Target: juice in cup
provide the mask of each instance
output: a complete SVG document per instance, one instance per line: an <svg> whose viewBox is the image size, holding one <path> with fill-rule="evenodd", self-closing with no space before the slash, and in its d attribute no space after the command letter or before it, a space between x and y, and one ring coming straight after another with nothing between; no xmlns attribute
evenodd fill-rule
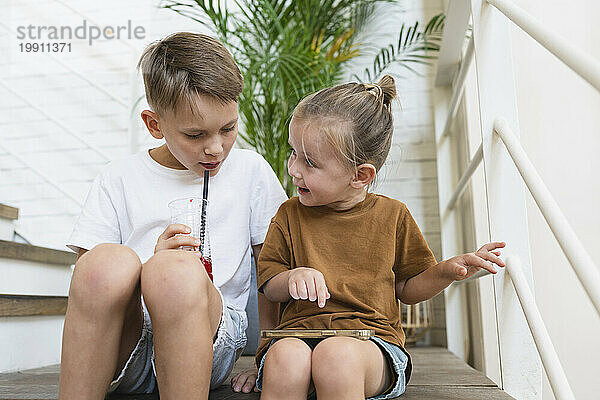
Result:
<svg viewBox="0 0 600 400"><path fill-rule="evenodd" d="M203 202L205 210L208 208L208 200L194 197L172 200L168 205L171 212L171 224L182 224L188 226L191 230L190 236L200 239L201 243L200 247L194 246L180 246L182 250L192 251L198 255L207 272L212 282L213 281L212 266L210 247L208 224L206 215L204 219L204 230L202 230L202 212Z"/></svg>
<svg viewBox="0 0 600 400"><path fill-rule="evenodd" d="M214 281L212 273L212 262L210 258L206 258L203 256L200 257L201 261L205 268L211 281Z"/></svg>

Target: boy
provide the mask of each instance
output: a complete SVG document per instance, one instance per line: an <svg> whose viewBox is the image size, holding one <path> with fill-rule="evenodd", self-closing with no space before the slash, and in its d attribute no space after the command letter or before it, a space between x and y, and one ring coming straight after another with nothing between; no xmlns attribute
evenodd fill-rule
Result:
<svg viewBox="0 0 600 400"><path fill-rule="evenodd" d="M176 33L149 46L142 55L138 67L142 70L148 103L152 110L143 110L141 116L150 134L157 139L165 138L165 144L113 163L95 179L68 244L78 255L69 293L69 302L64 326L59 399L103 399L106 393L151 393L159 387L162 399L207 398L209 390L222 384L230 373L246 342L247 319L245 311L250 286L251 250L257 258L271 219L286 196L270 166L255 152L232 148L237 136L238 117L237 102L243 83L240 72L231 55L218 41L204 35L189 33ZM198 246L182 225L171 223L167 204L174 199L184 197L201 197L204 170L211 171L208 214L214 285L197 256L190 252L179 250L179 246ZM260 297L261 324L273 317L274 305Z"/></svg>

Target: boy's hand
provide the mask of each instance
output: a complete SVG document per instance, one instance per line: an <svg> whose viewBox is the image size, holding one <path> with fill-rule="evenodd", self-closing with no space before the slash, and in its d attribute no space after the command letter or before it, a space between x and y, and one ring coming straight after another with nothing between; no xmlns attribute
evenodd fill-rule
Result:
<svg viewBox="0 0 600 400"><path fill-rule="evenodd" d="M198 250L200 245L200 240L194 237L188 235L191 231L191 229L185 225L181 224L170 224L158 238L154 252L155 254L161 250L172 249L178 249L182 246L189 246L194 247L194 250Z"/></svg>
<svg viewBox="0 0 600 400"><path fill-rule="evenodd" d="M314 301L318 299L318 304L320 308L324 308L326 300L330 298L330 294L328 291L323 274L319 271L312 268L300 267L291 270L289 274L288 283L289 293L293 299L299 300L298 299Z"/></svg>
<svg viewBox="0 0 600 400"><path fill-rule="evenodd" d="M236 392L250 393L251 391L258 392L258 388L256 386L256 382L258 374L258 370L255 366L254 368L248 369L234 376L231 380L232 389Z"/></svg>
<svg viewBox="0 0 600 400"><path fill-rule="evenodd" d="M463 280L473 275L484 268L494 274L499 270L492 263L504 268L505 264L499 257L500 251L492 251L507 245L503 242L494 242L483 245L477 252L464 254L451 258L440 264L443 270L443 274L450 277L457 282Z"/></svg>

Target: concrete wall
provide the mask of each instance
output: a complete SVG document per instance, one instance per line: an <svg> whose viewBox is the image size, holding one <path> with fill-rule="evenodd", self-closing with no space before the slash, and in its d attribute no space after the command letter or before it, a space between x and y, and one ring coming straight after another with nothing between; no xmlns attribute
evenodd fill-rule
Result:
<svg viewBox="0 0 600 400"><path fill-rule="evenodd" d="M598 177L600 161L596 153L600 145L600 94L518 28L514 26L511 37L513 50L521 140L531 160L577 235L597 265L600 265L600 257L596 251L600 230L600 181ZM598 398L600 382L597 378L597 361L600 357L600 320L532 198L528 196L527 207L536 300L576 397L580 399ZM533 15L553 31L595 58L600 60L600 28L597 23L600 12L600 4L594 1L576 0L567 3L556 0L539 1L519 0L519 5ZM544 377L543 400L554 398Z"/></svg>

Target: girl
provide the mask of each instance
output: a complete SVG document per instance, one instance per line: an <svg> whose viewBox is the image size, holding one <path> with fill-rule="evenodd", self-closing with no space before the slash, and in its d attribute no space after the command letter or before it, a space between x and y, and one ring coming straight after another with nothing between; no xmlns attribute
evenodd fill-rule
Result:
<svg viewBox="0 0 600 400"><path fill-rule="evenodd" d="M497 242L486 244L475 253L465 254L437 263L407 207L399 201L366 191L385 161L390 148L393 130L391 102L397 96L393 77L386 76L376 85L349 83L322 90L303 99L294 111L290 126L289 142L292 149L287 169L300 195L285 202L272 221L258 261L258 287L272 302L282 302L280 325L276 329L372 329L376 336L364 341L347 337L331 337L323 340L288 338L262 343L257 352L258 377L257 388L262 391L261 399L304 399L315 394L321 399L391 399L402 394L410 377L411 364L409 354L403 349L405 337L401 327L398 301L413 304L432 298L454 281L463 280L482 269L497 273L495 265L505 266L496 250L506 244Z"/></svg>

